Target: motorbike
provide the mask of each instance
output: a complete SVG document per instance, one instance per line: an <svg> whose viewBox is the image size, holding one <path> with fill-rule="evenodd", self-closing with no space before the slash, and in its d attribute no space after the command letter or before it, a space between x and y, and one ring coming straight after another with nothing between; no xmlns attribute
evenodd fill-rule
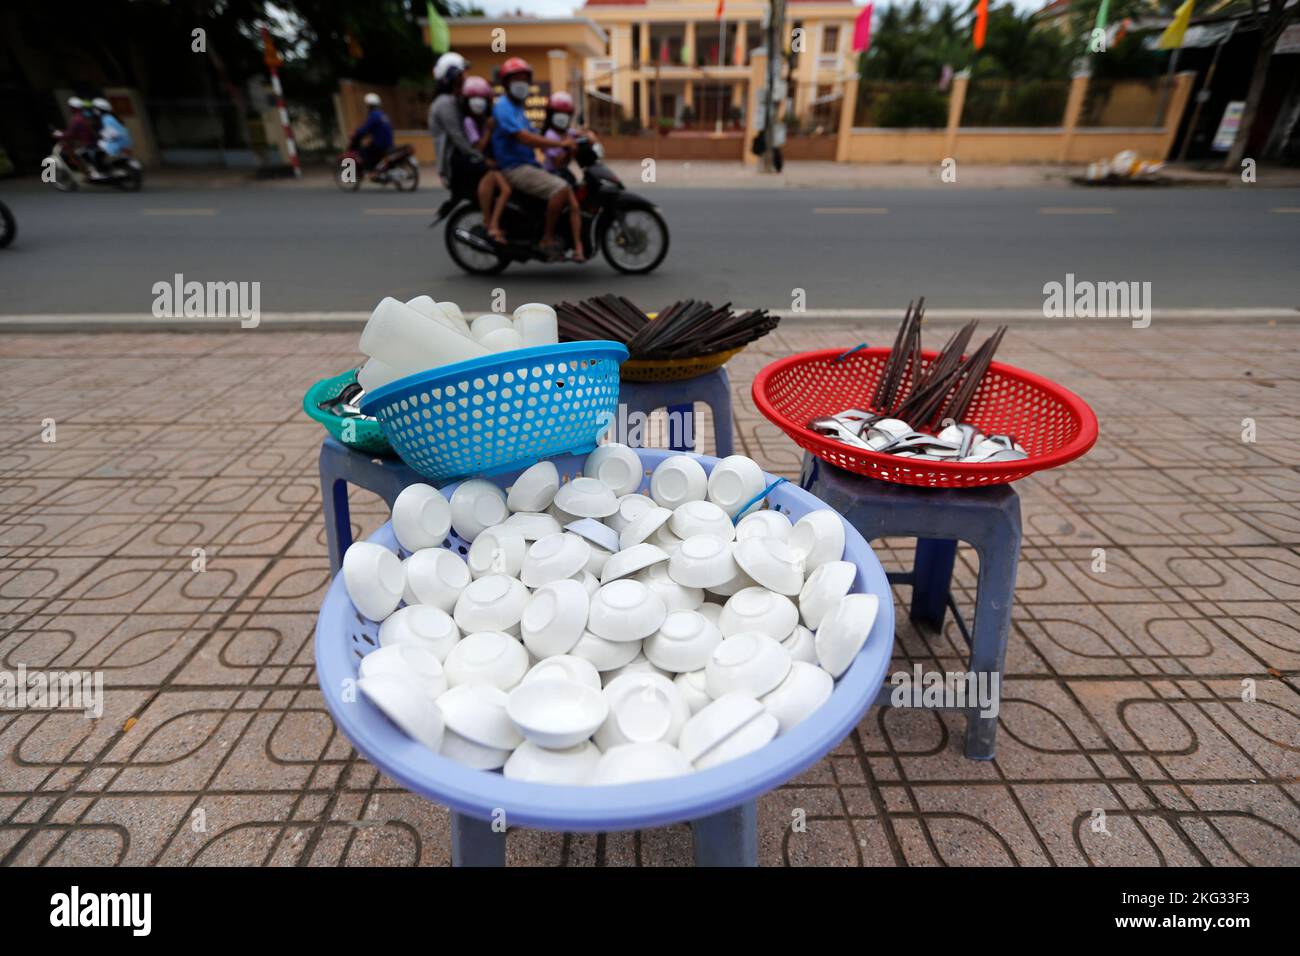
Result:
<svg viewBox="0 0 1300 956"><path fill-rule="evenodd" d="M413 191L417 189L419 180L419 167L412 145L402 145L389 150L372 168L364 168L360 149L353 147L340 156L336 165L336 182L341 191L354 192L359 189L363 178L382 185L394 185L398 191Z"/></svg>
<svg viewBox="0 0 1300 956"><path fill-rule="evenodd" d="M626 274L646 274L655 269L668 254L669 231L655 204L627 190L616 174L602 162L603 151L587 137L576 137L575 159L584 174L574 191L581 210L582 241L590 259L598 249L613 268ZM476 194L478 180L485 168L480 167L474 175L464 170L452 173L451 195L441 206L431 228L446 220L444 235L448 253L461 269L475 275L496 275L513 263L547 259L539 246L544 223L545 201L514 190L500 221L507 241L499 244L488 235ZM555 233L567 252L573 247L568 215L562 213Z"/></svg>
<svg viewBox="0 0 1300 956"><path fill-rule="evenodd" d="M65 192L75 191L81 186L112 186L128 192L138 191L142 187L143 175L143 165L128 153L105 157L104 168L95 175L85 161L67 144L63 143L61 131L53 131L55 143L47 163L53 167L55 188Z"/></svg>
<svg viewBox="0 0 1300 956"><path fill-rule="evenodd" d="M0 249L9 246L15 238L17 230L16 221L11 211L4 203L0 201Z"/></svg>

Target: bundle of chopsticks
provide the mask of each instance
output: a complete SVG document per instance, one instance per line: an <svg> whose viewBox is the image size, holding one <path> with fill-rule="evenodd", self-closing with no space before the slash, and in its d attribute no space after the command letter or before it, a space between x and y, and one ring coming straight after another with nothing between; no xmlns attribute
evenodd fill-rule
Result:
<svg viewBox="0 0 1300 956"><path fill-rule="evenodd" d="M927 366L921 359L921 327L924 314L924 297L909 305L872 398L873 410L912 424L915 429L923 429L947 420L960 423L981 382L1006 331L1007 326L1001 326L967 358L962 358L979 322L975 320L969 322L950 337L938 356Z"/></svg>
<svg viewBox="0 0 1300 956"><path fill-rule="evenodd" d="M708 302L693 300L679 301L660 311L654 319L626 297L605 295L575 303L562 302L556 305L560 341L607 339L626 343L631 358L656 360L699 357L739 348L766 335L777 327L780 318L764 310L732 311L730 302L717 307Z"/></svg>

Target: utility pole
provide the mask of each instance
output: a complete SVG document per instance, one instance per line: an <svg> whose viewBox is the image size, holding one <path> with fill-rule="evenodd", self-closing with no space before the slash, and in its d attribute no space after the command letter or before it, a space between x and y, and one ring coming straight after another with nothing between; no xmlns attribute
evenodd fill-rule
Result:
<svg viewBox="0 0 1300 956"><path fill-rule="evenodd" d="M774 156L777 112L776 93L781 74L780 66L784 50L784 30L785 0L770 0L766 42L768 54L767 67L767 83L764 107L764 172L775 172Z"/></svg>

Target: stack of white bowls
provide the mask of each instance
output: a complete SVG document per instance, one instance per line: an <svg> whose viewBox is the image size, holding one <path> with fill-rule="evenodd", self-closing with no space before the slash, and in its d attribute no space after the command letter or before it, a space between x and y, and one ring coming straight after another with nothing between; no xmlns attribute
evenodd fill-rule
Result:
<svg viewBox="0 0 1300 956"><path fill-rule="evenodd" d="M465 765L528 781L573 785L615 785L705 770L753 751L793 728L824 703L867 639L877 612L876 596L852 593L857 567L843 560L845 525L833 510L815 510L793 524L782 512L765 508L766 478L757 463L740 455L722 459L708 476L693 455L664 458L650 477L648 495L640 493L646 475L639 455L627 446L607 443L589 455L580 476L563 476L546 460L524 471L507 491L486 480L464 480L448 498L429 484L408 486L393 504L392 526L405 558L375 543L357 542L344 555L345 586L359 613L381 623L378 648L361 661L360 689L414 740ZM451 543L453 534L468 545L463 555Z"/></svg>

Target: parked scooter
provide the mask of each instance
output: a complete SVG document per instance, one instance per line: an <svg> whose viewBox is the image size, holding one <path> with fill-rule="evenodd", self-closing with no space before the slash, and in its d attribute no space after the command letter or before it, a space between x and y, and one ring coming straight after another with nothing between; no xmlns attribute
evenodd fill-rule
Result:
<svg viewBox="0 0 1300 956"><path fill-rule="evenodd" d="M16 221L11 211L4 203L0 201L0 249L9 246L13 241L17 232Z"/></svg>
<svg viewBox="0 0 1300 956"><path fill-rule="evenodd" d="M575 159L585 175L574 190L581 209L583 247L592 254L598 248L617 271L632 274L648 274L664 260L670 243L667 225L653 203L625 189L620 179L602 161L602 150L587 137L578 137ZM478 176L459 175L452 180L452 195L441 206L432 227L446 219L445 242L449 253L458 266L471 274L490 275L502 272L511 262L546 261L539 245L544 225L545 201L514 191L500 220L508 241L500 244L489 238L476 194ZM567 251L573 248L567 217L562 215L555 234Z"/></svg>
<svg viewBox="0 0 1300 956"><path fill-rule="evenodd" d="M364 169L360 150L350 149L339 157L336 168L336 183L341 190L351 192L359 190L363 178L382 185L393 185L400 191L415 191L419 182L419 165L412 146L408 144L395 147L387 153L370 169Z"/></svg>
<svg viewBox="0 0 1300 956"><path fill-rule="evenodd" d="M127 153L113 157L106 157L103 170L95 171L63 141L61 131L54 130L55 143L47 163L53 162L55 188L65 192L75 191L81 186L112 186L128 192L138 191L142 186L143 168L140 162Z"/></svg>

